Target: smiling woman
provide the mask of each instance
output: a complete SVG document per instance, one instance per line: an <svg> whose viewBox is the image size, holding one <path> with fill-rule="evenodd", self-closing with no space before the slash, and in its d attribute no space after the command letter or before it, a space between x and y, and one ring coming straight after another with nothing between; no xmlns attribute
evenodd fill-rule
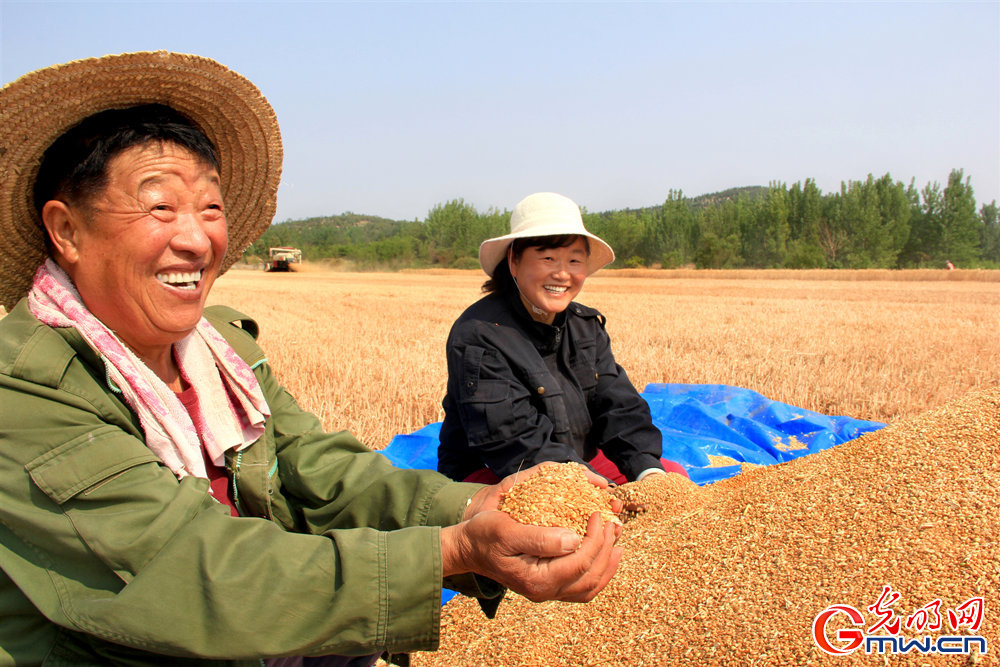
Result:
<svg viewBox="0 0 1000 667"><path fill-rule="evenodd" d="M687 476L680 464L662 459L662 436L651 420L649 409L613 356L602 313L574 302L587 277L615 259L609 244L585 230L578 205L556 193L536 193L519 202L510 218L511 233L481 243L480 264L490 278L482 288L488 295L467 309L454 324L447 343L448 381L438 459L439 470L457 480L490 482L541 462L579 462L617 484L669 471Z"/></svg>
<svg viewBox="0 0 1000 667"><path fill-rule="evenodd" d="M508 270L517 287L522 301L534 320L550 325L554 322L556 314L564 311L582 289L587 273L587 260L590 253L588 239L578 235L562 235L551 237L543 237L532 239L518 239L511 244L508 253Z"/></svg>

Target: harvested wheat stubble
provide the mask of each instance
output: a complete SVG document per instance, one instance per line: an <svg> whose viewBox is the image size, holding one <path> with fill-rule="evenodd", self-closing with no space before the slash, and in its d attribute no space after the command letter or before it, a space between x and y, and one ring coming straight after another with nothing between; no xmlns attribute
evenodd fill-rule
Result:
<svg viewBox="0 0 1000 667"><path fill-rule="evenodd" d="M599 512L606 521L621 523L612 510L612 497L607 491L597 488L587 481L583 466L575 463L543 465L531 475L518 482L504 494L498 507L519 522L540 526L561 527L572 529L581 536L585 535L588 521L592 513Z"/></svg>
<svg viewBox="0 0 1000 667"><path fill-rule="evenodd" d="M445 607L440 651L413 654L413 665L766 665L999 664L1000 646L1000 388L968 394L951 403L825 451L776 466L751 468L736 477L688 492L681 502L664 502L626 523L620 542L625 552L614 580L589 604L533 603L510 593L493 621L484 618L473 600L457 597ZM886 585L902 595L890 608L902 620L926 604L940 598L942 615L972 597L984 597L986 609L978 634L989 642L986 655L923 655L916 651L892 657L865 655L862 648L847 656L831 657L814 646L810 627L815 616L832 604L848 604L863 612L868 628L881 618L869 611Z"/></svg>

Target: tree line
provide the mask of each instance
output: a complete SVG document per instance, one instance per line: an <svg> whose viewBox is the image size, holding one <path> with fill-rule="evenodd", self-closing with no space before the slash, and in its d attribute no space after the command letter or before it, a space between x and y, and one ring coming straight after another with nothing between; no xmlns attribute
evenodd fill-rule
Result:
<svg viewBox="0 0 1000 667"><path fill-rule="evenodd" d="M734 189L690 199L679 190L670 190L663 204L644 208L582 213L587 229L607 241L617 253L613 267L784 268L942 268L949 263L962 268L1000 268L1000 215L996 201L978 207L969 178L960 170L952 170L944 187L935 181L918 190L913 181L906 185L888 175L843 182L838 192L822 193L811 178L788 187L783 183ZM351 213L275 224L248 250L244 257L265 257L268 247L286 245L301 248L307 260L346 259L363 268L443 267L478 268L478 246L483 240L508 233L510 211L491 208L482 213L460 198L433 207L424 221L399 221Z"/></svg>

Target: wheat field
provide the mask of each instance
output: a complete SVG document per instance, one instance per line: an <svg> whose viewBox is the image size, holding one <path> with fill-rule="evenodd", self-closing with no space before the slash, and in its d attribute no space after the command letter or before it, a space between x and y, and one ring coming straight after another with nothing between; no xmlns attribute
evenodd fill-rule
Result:
<svg viewBox="0 0 1000 667"><path fill-rule="evenodd" d="M605 313L615 355L639 390L653 382L728 384L752 389L770 398L827 414L891 422L945 403L972 389L1000 385L1000 271L604 271L589 278L578 300ZM217 281L209 303L231 305L257 320L261 328L260 342L281 381L305 408L317 414L327 429L348 429L375 450L385 447L395 434L408 433L442 418L441 402L446 387L445 340L453 320L478 297L484 275L477 271L413 271L397 273L348 273L307 265L298 273L278 274L233 269Z"/></svg>

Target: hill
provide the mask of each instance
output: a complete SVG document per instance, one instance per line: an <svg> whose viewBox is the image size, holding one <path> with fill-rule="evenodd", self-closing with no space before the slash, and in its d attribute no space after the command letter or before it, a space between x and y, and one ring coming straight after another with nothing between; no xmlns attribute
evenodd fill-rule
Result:
<svg viewBox="0 0 1000 667"><path fill-rule="evenodd" d="M306 251L307 257L342 255L344 247L368 244L401 235L408 225L421 224L394 220L377 216L346 212L339 215L320 216L297 220L290 220L274 224L247 250L248 255L264 256L270 246L288 246L300 248Z"/></svg>
<svg viewBox="0 0 1000 667"><path fill-rule="evenodd" d="M688 200L689 205L694 209L697 210L712 206L718 206L730 200L735 200L743 196L752 201L757 201L763 199L766 195L768 188L764 186L745 186L741 187L730 188L719 192L704 194Z"/></svg>
<svg viewBox="0 0 1000 667"><path fill-rule="evenodd" d="M347 212L338 215L330 215L283 221L274 225L267 231L275 238L287 239L301 238L306 244L329 239L328 243L338 244L343 243L371 242L399 234L405 225L412 224L412 221L401 221L372 215ZM720 205L727 201L744 196L753 201L760 200L766 195L768 188L764 186L741 186L686 199L690 207L696 211L707 207ZM631 211L642 211L655 209L662 205L625 209ZM596 213L603 216L610 215L613 211L604 211ZM268 245L289 245L284 242Z"/></svg>

